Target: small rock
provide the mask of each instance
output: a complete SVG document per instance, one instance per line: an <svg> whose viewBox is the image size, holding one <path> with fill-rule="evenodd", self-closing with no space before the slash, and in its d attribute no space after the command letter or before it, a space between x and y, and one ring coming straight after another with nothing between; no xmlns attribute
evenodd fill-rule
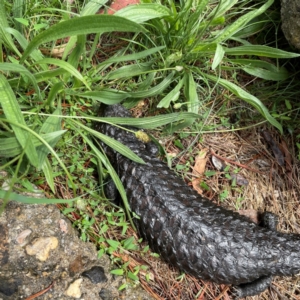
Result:
<svg viewBox="0 0 300 300"><path fill-rule="evenodd" d="M83 257L80 255L78 256L70 263L69 268L70 275L73 276L76 274L80 273L81 272L84 265Z"/></svg>
<svg viewBox="0 0 300 300"><path fill-rule="evenodd" d="M49 256L49 254L50 250L54 250L58 245L58 239L55 237L42 237L35 240L32 245L30 245L26 246L26 251L28 255L35 255L38 260L42 261L46 261Z"/></svg>
<svg viewBox="0 0 300 300"><path fill-rule="evenodd" d="M8 232L8 228L6 224L0 224L0 262L0 266L2 266L2 267L8 263L9 259L9 249Z"/></svg>
<svg viewBox="0 0 300 300"><path fill-rule="evenodd" d="M64 294L67 296L73 297L74 298L80 298L81 296L80 286L83 280L84 279L80 278L71 283L70 285L67 290L66 290Z"/></svg>
<svg viewBox="0 0 300 300"><path fill-rule="evenodd" d="M68 225L67 223L64 219L60 219L59 222L60 230L65 233L68 233Z"/></svg>
<svg viewBox="0 0 300 300"><path fill-rule="evenodd" d="M82 275L89 278L90 279L92 283L96 284L102 282L106 282L107 280L107 278L105 274L104 269L100 266L93 266L91 269L83 272Z"/></svg>
<svg viewBox="0 0 300 300"><path fill-rule="evenodd" d="M115 299L115 297L114 297L112 292L108 289L102 288L100 292L99 291L99 296L100 296L102 300L108 300Z"/></svg>
<svg viewBox="0 0 300 300"><path fill-rule="evenodd" d="M22 247L26 245L28 243L28 239L29 235L33 232L31 231L33 230L27 229L23 231L17 236L16 240L18 244Z"/></svg>
<svg viewBox="0 0 300 300"><path fill-rule="evenodd" d="M6 296L11 296L18 291L18 286L21 285L21 281L20 279L12 278L4 278L0 277L0 293L4 294Z"/></svg>

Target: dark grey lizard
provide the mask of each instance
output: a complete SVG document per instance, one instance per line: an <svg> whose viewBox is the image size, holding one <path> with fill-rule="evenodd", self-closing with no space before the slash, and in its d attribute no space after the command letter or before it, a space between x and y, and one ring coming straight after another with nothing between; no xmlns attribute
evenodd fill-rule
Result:
<svg viewBox="0 0 300 300"><path fill-rule="evenodd" d="M164 260L181 270L198 278L222 284L231 284L236 286L236 293L238 297L258 294L269 287L273 275L292 276L300 271L300 236L295 234L284 234L274 230L274 222L266 222L266 227L259 226L245 217L216 205L211 201L201 196L192 189L157 157L158 150L152 143L146 144L138 140L134 134L105 123L97 123L94 128L104 134L117 140L126 145L135 153L144 160L146 164L138 164L128 159L106 145L102 144L107 155L121 179L126 191L130 207L140 218L135 221L139 234L147 240L152 250L160 254ZM122 105L113 105L106 108L102 116L109 117L131 117L130 113Z"/></svg>

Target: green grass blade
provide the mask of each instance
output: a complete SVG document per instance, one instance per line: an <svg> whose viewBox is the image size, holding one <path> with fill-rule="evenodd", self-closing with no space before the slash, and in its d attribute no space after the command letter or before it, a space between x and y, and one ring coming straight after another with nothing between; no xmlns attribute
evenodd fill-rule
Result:
<svg viewBox="0 0 300 300"><path fill-rule="evenodd" d="M223 86L234 94L238 97L242 99L251 105L259 112L263 115L266 120L267 120L282 133L282 127L278 121L271 116L268 110L258 98L250 94L238 86L231 82L224 79L215 77L211 75L206 74L206 77L210 79L215 82L217 82Z"/></svg>
<svg viewBox="0 0 300 300"><path fill-rule="evenodd" d="M165 48L165 46L159 46L161 47L156 47L145 50L137 53L126 55L121 55L117 57L113 57L106 60L98 65L99 66L101 66L107 64L121 62L137 60L142 59L155 53L156 53Z"/></svg>
<svg viewBox="0 0 300 300"><path fill-rule="evenodd" d="M33 166L37 167L38 163L38 157L36 149L32 141L31 135L27 131L15 124L20 124L27 127L22 114L16 98L13 91L10 86L8 82L4 76L0 74L0 103L2 107L4 113L8 121L11 121L11 126L18 141L24 150L28 159Z"/></svg>
<svg viewBox="0 0 300 300"><path fill-rule="evenodd" d="M82 16L93 15L97 13L101 7L107 3L109 1L107 0L92 0L94 1L89 1L83 8L80 14Z"/></svg>
<svg viewBox="0 0 300 300"><path fill-rule="evenodd" d="M1 71L14 72L20 73L27 76L32 83L40 101L42 100L41 97L40 90L38 86L37 82L35 78L29 70L24 67L24 66L12 63L0 63L0 69Z"/></svg>
<svg viewBox="0 0 300 300"><path fill-rule="evenodd" d="M181 112L177 113L174 113L150 117L138 118L129 118L109 117L93 118L93 120L97 120L102 121L106 123L110 123L122 125L132 126L137 128L146 129L154 129L171 123L180 122L183 120L188 119L194 120L199 118L199 115L197 114L186 112Z"/></svg>
<svg viewBox="0 0 300 300"><path fill-rule="evenodd" d="M15 18L22 18L23 16L23 7L24 5L23 0L14 0L12 10L14 19ZM22 24L18 23L20 22L15 21L14 23L17 30L21 32L22 32Z"/></svg>
<svg viewBox="0 0 300 300"><path fill-rule="evenodd" d="M82 128L94 136L102 141L107 145L123 155L131 160L132 160L138 163L144 164L145 162L134 153L126 146L119 142L103 134L84 125L78 122L74 121L71 122Z"/></svg>
<svg viewBox="0 0 300 300"><path fill-rule="evenodd" d="M229 55L242 55L240 56L249 55L253 55L266 57L275 58L292 58L299 57L300 55L299 53L294 53L270 47L261 45L244 45L246 46L242 46L231 48L224 48L226 54Z"/></svg>
<svg viewBox="0 0 300 300"><path fill-rule="evenodd" d="M146 73L152 70L152 63L140 63L142 64L138 64L128 65L124 66L111 72L107 75L107 79L109 80L125 78L136 76Z"/></svg>
<svg viewBox="0 0 300 300"><path fill-rule="evenodd" d="M164 80L155 86L147 90L134 92L129 93L131 98L138 98L151 97L157 95L158 95L163 92L166 88L170 86L171 82L173 81L174 73L175 72L171 72Z"/></svg>
<svg viewBox="0 0 300 300"><path fill-rule="evenodd" d="M12 28L6 28L6 31L12 35L18 42L24 51L28 45L28 42L24 36L18 31ZM35 61L37 61L43 59L43 55L37 48L30 53L30 57ZM47 68L46 66L42 69L47 70Z"/></svg>
<svg viewBox="0 0 300 300"><path fill-rule="evenodd" d="M84 83L86 87L90 90L90 88L88 84L84 78L77 69L72 66L72 65L65 61L53 58L45 58L33 64L41 65L39 64L47 64L59 66L61 68L67 71L70 75L75 77L79 80Z"/></svg>
<svg viewBox="0 0 300 300"><path fill-rule="evenodd" d="M196 114L198 113L199 105L200 104L199 101L197 91L197 87L193 77L193 75L191 71L190 71L186 74L185 75L184 90L184 94L186 99L188 103L188 111Z"/></svg>
<svg viewBox="0 0 300 300"><path fill-rule="evenodd" d="M268 0L259 8L251 11L243 15L234 22L224 29L214 40L214 42L218 44L223 42L229 39L242 29L253 19L263 13L273 4L274 0Z"/></svg>
<svg viewBox="0 0 300 300"><path fill-rule="evenodd" d="M70 36L79 35L84 35L94 33L100 33L117 31L122 32L145 32L145 28L140 25L124 18L116 16L110 15L95 15L91 16L86 16L75 18L70 19L59 23L52 26L38 35L33 38L24 52L22 57L19 63L23 63L30 53L41 44L62 38Z"/></svg>
<svg viewBox="0 0 300 300"><path fill-rule="evenodd" d="M66 203L70 201L75 201L79 199L79 197L71 199L51 199L32 197L26 196L18 194L13 192L9 192L8 200L13 201L15 201L28 204L51 204L62 203ZM0 189L0 198L5 198L8 192ZM37 194L40 195L40 193Z"/></svg>
<svg viewBox="0 0 300 300"><path fill-rule="evenodd" d="M140 24L152 19L166 17L164 16L169 16L171 13L169 9L165 6L159 4L151 3L140 3L142 4L134 5L130 5L116 12L115 15L120 16Z"/></svg>
<svg viewBox="0 0 300 300"><path fill-rule="evenodd" d="M227 11L231 9L239 0L223 0L222 2L221 0L220 6L215 7L211 13L209 14L208 18L213 16L215 18L221 17L225 15Z"/></svg>
<svg viewBox="0 0 300 300"><path fill-rule="evenodd" d="M113 181L115 185L118 190L123 202L126 213L133 228L135 229L135 227L130 214L131 209L129 204L128 201L124 187L119 177L114 169L108 159L95 145L87 136L83 134L76 128L75 129L82 137L90 147L97 157L103 164L107 170Z"/></svg>
<svg viewBox="0 0 300 300"><path fill-rule="evenodd" d="M50 115L45 121L39 131L39 134L46 134L59 131L61 128L61 118L57 116L62 114L61 106L59 102L59 104L57 108L53 113L51 117ZM50 152L47 146L46 145L42 145L37 148L37 149L39 161L39 167L40 169L43 165L45 169L48 166L44 166L44 162L47 156ZM53 148L59 140L60 140L61 136L56 136L58 137L49 141L49 145Z"/></svg>
<svg viewBox="0 0 300 300"><path fill-rule="evenodd" d="M261 68L254 67L248 66L250 67L241 67L241 69L245 71L247 73L253 76L267 80L278 81L286 80L290 75L288 71L283 69L276 71L271 71Z"/></svg>
<svg viewBox="0 0 300 300"><path fill-rule="evenodd" d="M46 180L52 192L55 194L55 188L53 172L52 167L47 157L46 156L41 166L41 170L42 170L44 175L45 175Z"/></svg>
<svg viewBox="0 0 300 300"><path fill-rule="evenodd" d="M178 100L180 93L180 89L182 88L184 81L185 80L181 79L174 89L169 92L158 104L157 107L160 108L168 108L170 105L171 101L174 102Z"/></svg>
<svg viewBox="0 0 300 300"><path fill-rule="evenodd" d="M121 91L112 90L106 89L108 90L95 91L91 91L83 93L76 93L77 96L85 98L91 99L110 105L119 103L123 100L124 100L130 96L129 94Z"/></svg>
<svg viewBox="0 0 300 300"><path fill-rule="evenodd" d="M16 137L11 137L7 138L3 138L1 139L0 152L0 157L6 157L4 158L14 157L21 154L22 150L23 151ZM54 140L58 139L67 131L65 130L60 130L58 131L53 132L46 134L41 134L41 136L46 142L50 143ZM35 147L41 146L42 142L38 139L34 137L32 139Z"/></svg>
<svg viewBox="0 0 300 300"><path fill-rule="evenodd" d="M7 19L8 14L6 13L5 6L5 1L1 0L0 3L0 41L4 42L9 49L13 51L20 56L21 56L20 52L18 50L15 45L13 40L11 36L6 30L9 26Z"/></svg>
<svg viewBox="0 0 300 300"><path fill-rule="evenodd" d="M215 70L217 66L221 63L224 57L225 52L223 48L220 44L218 44L216 50L212 65L212 70Z"/></svg>

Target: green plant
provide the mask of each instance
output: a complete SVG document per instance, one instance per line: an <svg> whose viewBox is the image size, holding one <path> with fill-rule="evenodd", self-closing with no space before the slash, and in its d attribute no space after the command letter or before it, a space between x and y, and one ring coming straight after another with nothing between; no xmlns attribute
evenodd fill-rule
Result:
<svg viewBox="0 0 300 300"><path fill-rule="evenodd" d="M290 73L284 68L278 66L278 59L295 57L300 55L261 45L252 45L248 38L262 30L269 19L264 13L273 4L273 0L252 2L246 1L213 1L207 0L171 1L152 1L144 0L141 5L128 7L116 13L144 25L146 32L136 38L137 44L147 49L163 47L155 57L150 60L142 60L137 63L123 66L113 72L108 77L112 79L116 78L125 82L132 69L136 70L135 75L140 76L135 88L135 92L130 94L130 98L139 98L151 97L156 99L155 104L159 108L170 108L171 104L177 109L183 106L190 112L198 113L206 100L216 97L216 93L224 93L224 89L232 94L231 99L239 98L247 102L263 115L265 119L280 130L282 130L280 123L272 117L267 109L259 99L245 90L231 74L243 71L251 75L268 80L275 80L279 81L287 79ZM193 121L187 119L177 125L173 124L169 129L173 131L191 125ZM274 63L263 60L257 57L275 58Z"/></svg>

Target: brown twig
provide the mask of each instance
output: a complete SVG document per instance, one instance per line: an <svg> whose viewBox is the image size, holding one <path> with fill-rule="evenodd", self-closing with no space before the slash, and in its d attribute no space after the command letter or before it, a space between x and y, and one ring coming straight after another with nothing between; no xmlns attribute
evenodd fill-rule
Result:
<svg viewBox="0 0 300 300"><path fill-rule="evenodd" d="M31 300L36 298L42 295L51 289L55 283L55 281L53 281L47 288L32 295L26 298L25 300Z"/></svg>

